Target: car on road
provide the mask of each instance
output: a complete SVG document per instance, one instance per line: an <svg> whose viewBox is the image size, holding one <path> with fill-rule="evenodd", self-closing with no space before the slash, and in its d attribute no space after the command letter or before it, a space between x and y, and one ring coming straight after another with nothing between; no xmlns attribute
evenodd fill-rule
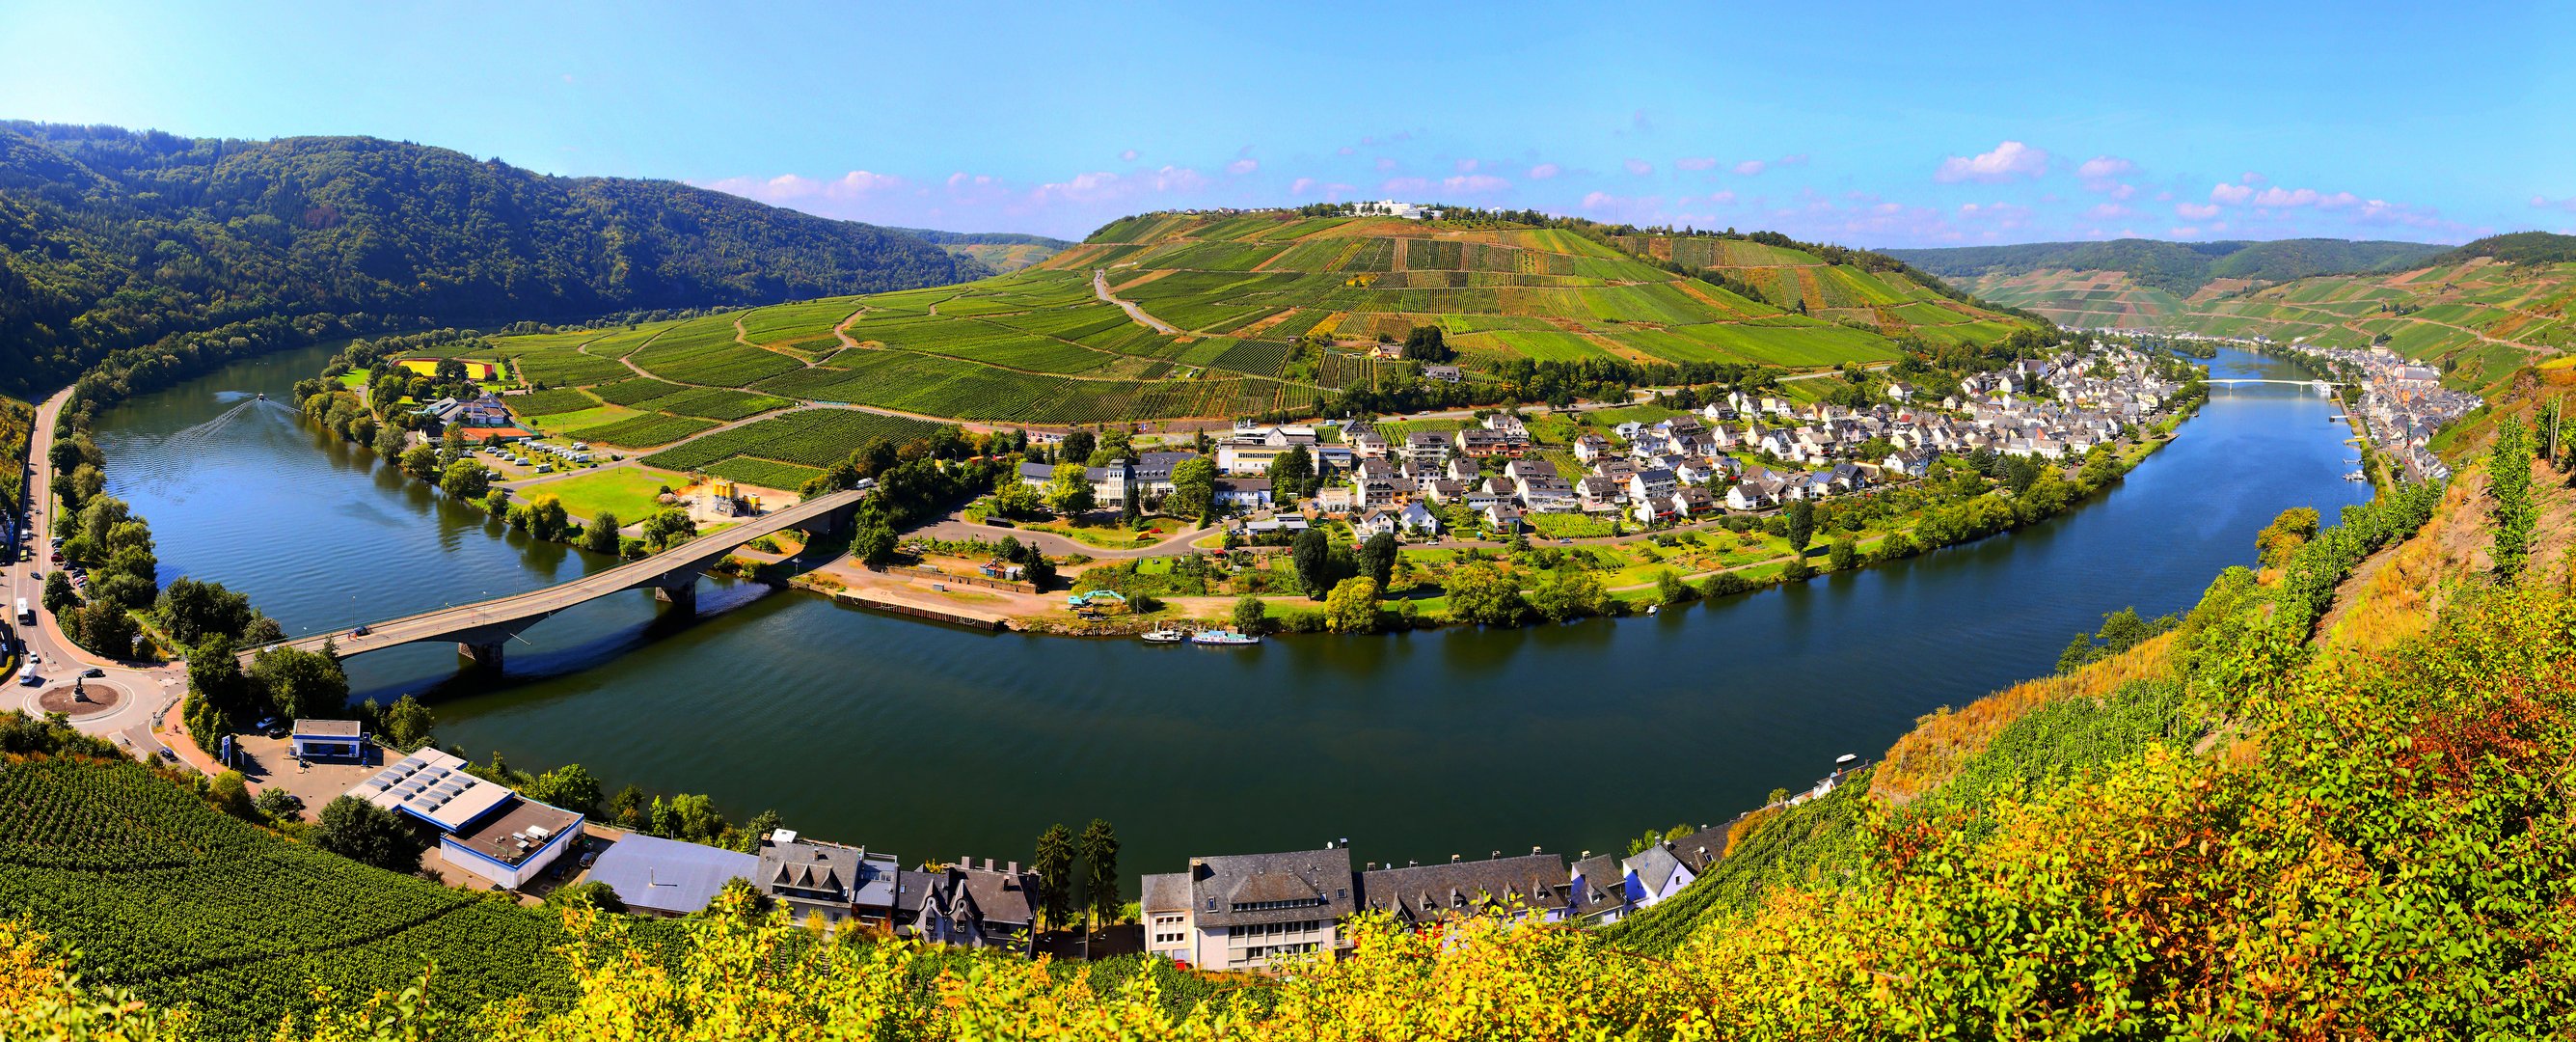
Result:
<svg viewBox="0 0 2576 1042"><path fill-rule="evenodd" d="M597 851L584 851L579 858L579 865L584 869L592 867L598 855Z"/></svg>
<svg viewBox="0 0 2576 1042"><path fill-rule="evenodd" d="M96 667L91 667L84 670L80 675L84 678L102 678L105 676L103 669Z"/></svg>
<svg viewBox="0 0 2576 1042"><path fill-rule="evenodd" d="M351 630L352 637L364 637L370 635L371 629L368 625L362 624Z"/></svg>

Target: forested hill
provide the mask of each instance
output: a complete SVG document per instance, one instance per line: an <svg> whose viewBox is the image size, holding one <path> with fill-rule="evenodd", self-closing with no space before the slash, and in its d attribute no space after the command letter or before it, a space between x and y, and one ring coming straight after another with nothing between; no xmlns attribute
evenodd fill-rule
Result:
<svg viewBox="0 0 2576 1042"><path fill-rule="evenodd" d="M153 344L167 336L241 325L256 339L290 321L305 331L410 324L486 325L525 319L580 318L622 311L741 305L960 282L992 274L984 264L900 231L827 219L667 181L547 176L445 149L366 138L196 139L111 128L0 122L0 389L37 390L62 383L115 350Z"/></svg>
<svg viewBox="0 0 2576 1042"><path fill-rule="evenodd" d="M2461 263L2480 258L2490 258L2511 264L2529 265L2576 262L2576 236L2538 231L2527 231L2491 236L2475 240L2443 254L2432 262L2438 264Z"/></svg>
<svg viewBox="0 0 2576 1042"><path fill-rule="evenodd" d="M1990 277L2010 277L2046 270L2123 272L2134 282L2186 297L2215 279L2238 279L2274 283L2321 274L2395 271L2415 267L2444 250L2443 246L2408 242L2293 239L2261 242L2241 241L2183 242L2141 239L2120 239L2095 242L2054 242L1996 246L1887 250L1883 252L1947 279L1971 283Z"/></svg>

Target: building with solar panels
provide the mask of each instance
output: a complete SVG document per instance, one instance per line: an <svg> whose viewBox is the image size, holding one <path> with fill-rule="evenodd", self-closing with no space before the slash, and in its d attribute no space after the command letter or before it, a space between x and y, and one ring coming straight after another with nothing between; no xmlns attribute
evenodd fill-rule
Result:
<svg viewBox="0 0 2576 1042"><path fill-rule="evenodd" d="M465 773L463 760L435 749L424 749L396 762L350 790L347 794L426 823L439 834L438 854L450 864L505 887L516 888L535 876L573 845L582 832L584 816L524 798L509 788Z"/></svg>

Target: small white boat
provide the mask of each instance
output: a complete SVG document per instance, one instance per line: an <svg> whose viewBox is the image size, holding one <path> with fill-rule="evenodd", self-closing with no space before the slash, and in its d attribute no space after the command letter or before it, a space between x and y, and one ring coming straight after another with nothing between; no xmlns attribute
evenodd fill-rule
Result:
<svg viewBox="0 0 2576 1042"><path fill-rule="evenodd" d="M1140 635L1141 639L1150 644L1178 644L1189 640L1189 634L1181 630L1165 628L1148 631Z"/></svg>
<svg viewBox="0 0 2576 1042"><path fill-rule="evenodd" d="M1258 636L1222 630L1208 630L1193 634L1189 639L1192 643L1213 646L1241 646L1258 644L1262 640Z"/></svg>
<svg viewBox="0 0 2576 1042"><path fill-rule="evenodd" d="M1646 609L1646 614L1650 615L1655 615L1659 614L1659 605L1649 605Z"/></svg>

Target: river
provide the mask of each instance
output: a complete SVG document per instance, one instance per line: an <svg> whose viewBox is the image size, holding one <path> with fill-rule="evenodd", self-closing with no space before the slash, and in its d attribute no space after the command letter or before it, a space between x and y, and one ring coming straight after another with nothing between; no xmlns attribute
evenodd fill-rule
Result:
<svg viewBox="0 0 2576 1042"><path fill-rule="evenodd" d="M2034 528L1892 564L1648 617L1506 631L1455 629L1371 638L1294 637L1243 650L978 633L869 613L811 595L707 579L696 620L668 620L646 590L601 599L535 626L510 648L504 677L460 676L451 645L417 645L351 659L350 675L362 698L420 692L434 699L440 741L529 770L578 760L610 786L708 793L735 819L774 807L793 828L919 860L971 855L1024 860L1046 824L1108 818L1120 830L1125 874L1180 870L1188 856L1313 847L1347 837L1361 861L1613 848L1645 828L1725 820L1777 788L1809 785L1843 752L1875 757L1922 715L2048 671L2070 636L2125 605L2150 615L2186 609L2220 568L2252 561L2254 533L2281 509L2362 502L2330 400L2286 386L2222 388L2179 437L2101 498ZM516 534L304 424L282 401L331 354L318 348L257 359L114 408L97 424L112 491L152 521L164 580L183 574L239 589L296 635L562 582L611 562ZM2222 350L2213 375L2306 378L2286 362Z"/></svg>

